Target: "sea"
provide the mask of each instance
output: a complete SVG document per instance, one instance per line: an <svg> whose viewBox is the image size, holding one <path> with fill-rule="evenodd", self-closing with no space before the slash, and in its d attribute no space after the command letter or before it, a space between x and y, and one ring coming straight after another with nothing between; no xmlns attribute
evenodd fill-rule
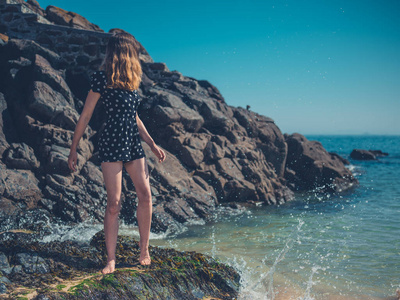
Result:
<svg viewBox="0 0 400 300"><path fill-rule="evenodd" d="M186 224L179 233L151 234L150 245L162 247L172 247L181 251L198 251L209 255L235 268L241 276L239 299L256 299L275 300L291 299L314 300L397 299L395 290L400 289L400 136L354 135L306 135L307 139L321 142L327 151L337 153L351 162L348 167L360 183L355 189L336 196L311 191L305 194L296 194L294 200L281 205L252 207L240 210L233 214L222 207L215 211L211 222L196 224ZM381 150L390 154L375 161L358 161L350 159L350 154L353 149ZM92 227L89 231L86 224L58 234L62 239L89 238L99 229ZM138 237L137 228L123 225L119 233ZM76 235L77 229L86 234Z"/></svg>

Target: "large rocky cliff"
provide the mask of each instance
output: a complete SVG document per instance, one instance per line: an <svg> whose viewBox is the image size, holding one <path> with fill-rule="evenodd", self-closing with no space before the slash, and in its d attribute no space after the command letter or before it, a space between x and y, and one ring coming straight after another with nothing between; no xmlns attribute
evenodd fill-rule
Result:
<svg viewBox="0 0 400 300"><path fill-rule="evenodd" d="M78 14L52 6L42 9L35 0L0 0L0 7L0 212L0 230L21 228L45 231L47 221L76 222L102 222L106 201L106 195L97 153L97 139L102 129L104 111L100 100L87 130L79 145L78 172L72 174L66 165L74 129L88 92L90 75L98 68L105 53L105 46L110 35ZM318 141L309 141L300 134L283 134L272 119L241 107L230 106L216 87L206 80L198 80L168 69L165 63L154 61L138 40L137 47L143 70L143 78L139 93L143 100L138 112L152 137L166 152L167 158L161 165L143 141L149 167L154 206L152 232L171 230L188 222L207 221L219 204L229 204L229 209L236 209L239 203L281 204L292 199L295 192L317 189L324 192L338 192L351 188L357 181L346 167L342 158L325 150ZM137 201L134 186L124 172L122 194L124 205L121 216L126 223L136 224L135 211Z"/></svg>

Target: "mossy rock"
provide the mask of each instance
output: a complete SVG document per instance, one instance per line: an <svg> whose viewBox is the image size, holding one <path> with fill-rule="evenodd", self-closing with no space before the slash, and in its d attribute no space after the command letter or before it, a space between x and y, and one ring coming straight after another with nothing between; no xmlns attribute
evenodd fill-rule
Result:
<svg viewBox="0 0 400 300"><path fill-rule="evenodd" d="M116 255L117 259L116 271L112 274L104 275L100 273L106 262L104 232L100 231L86 244L68 241L44 243L34 242L16 237L0 244L0 251L6 254L12 266L18 253L27 253L42 258L50 271L44 274L30 274L25 272L23 265L18 272L13 272L7 276L12 283L7 286L9 299L25 298L30 299L157 299L202 299L206 297L212 297L222 299L237 299L240 278L238 274L232 267L225 265L206 255L192 251L188 252L150 246L149 250L152 261L151 266L141 266L138 261L140 250L138 242L133 237L118 236Z"/></svg>

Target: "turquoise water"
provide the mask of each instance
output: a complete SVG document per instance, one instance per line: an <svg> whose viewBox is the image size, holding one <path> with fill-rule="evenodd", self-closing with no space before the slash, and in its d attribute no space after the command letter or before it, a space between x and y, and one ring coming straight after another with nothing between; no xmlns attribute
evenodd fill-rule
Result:
<svg viewBox="0 0 400 300"><path fill-rule="evenodd" d="M205 225L192 225L184 232L173 237L169 236L151 239L151 244L166 247L172 246L180 250L192 250L204 252L234 266L242 275L241 299L388 299L394 296L400 285L400 136L307 136L308 140L319 140L327 150L337 153L347 158L353 148L370 149L378 149L391 154L376 161L352 161L349 167L360 181L360 185L355 191L337 197L319 196L312 193L296 196L296 200L279 206L267 206L252 208L235 216L229 216L222 210L214 216L215 221Z"/></svg>

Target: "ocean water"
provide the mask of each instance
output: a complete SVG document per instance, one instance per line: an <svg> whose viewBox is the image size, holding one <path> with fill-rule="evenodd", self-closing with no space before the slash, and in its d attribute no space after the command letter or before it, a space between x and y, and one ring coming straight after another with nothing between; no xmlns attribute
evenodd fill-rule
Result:
<svg viewBox="0 0 400 300"><path fill-rule="evenodd" d="M241 275L240 300L260 299L271 300L292 299L317 300L395 299L396 290L400 287L400 136L305 136L311 140L319 140L328 151L337 153L351 161L349 167L361 184L353 191L337 196L322 195L311 192L305 195L297 194L295 200L278 206L262 206L242 210L234 215L230 214L223 208L217 210L213 216L213 221L206 224L193 224L183 227L179 234L151 234L150 245L164 247L172 247L182 251L197 251L208 254L234 267ZM55 228L55 233L45 239L72 239L87 240L103 227L99 225L82 224L71 228L63 227ZM390 153L388 157L382 157L377 161L353 161L348 157L354 148L380 150ZM120 234L138 236L137 228L123 225L120 230Z"/></svg>
<svg viewBox="0 0 400 300"><path fill-rule="evenodd" d="M350 168L361 183L354 191L335 197L327 195L323 196L310 193L306 195L297 195L294 201L278 206L264 206L250 209L234 216L225 215L222 210L214 215L215 221L205 225L192 225L184 232L173 237L169 236L151 240L151 244L163 247L174 247L180 250L193 250L209 254L235 267L242 276L240 299L395 299L396 290L400 285L400 136L305 136L310 140L319 140L328 151L335 152L350 160ZM377 161L351 161L349 155L354 148L367 149L378 149L389 153L389 157L382 157Z"/></svg>

